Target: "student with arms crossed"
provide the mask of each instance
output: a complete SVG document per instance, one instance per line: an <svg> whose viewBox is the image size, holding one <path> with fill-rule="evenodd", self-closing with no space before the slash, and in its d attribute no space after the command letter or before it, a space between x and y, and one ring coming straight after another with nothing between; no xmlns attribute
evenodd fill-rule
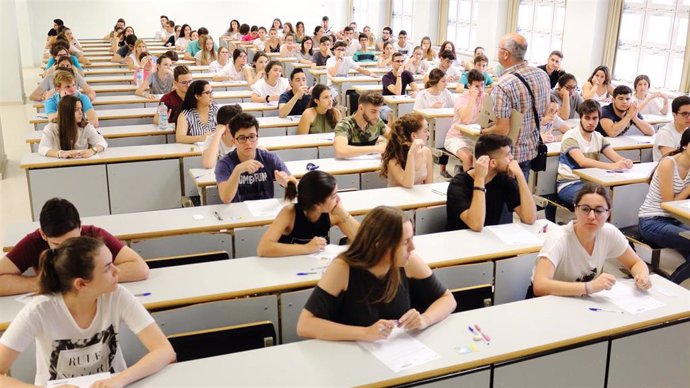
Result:
<svg viewBox="0 0 690 388"><path fill-rule="evenodd" d="M690 277L690 241L680 234L690 232L690 226L675 218L661 207L661 203L670 201L687 200L690 196L690 129L686 129L683 133L677 149L670 153L660 161L651 179L649 192L639 211L639 226L640 234L647 240L659 246L677 250L685 260L668 278L672 281L679 284Z"/></svg>
<svg viewBox="0 0 690 388"><path fill-rule="evenodd" d="M68 200L57 198L52 198L43 205L39 217L40 228L27 235L17 243L15 247L0 260L0 295L10 295L38 291L37 277L21 275L31 267L38 273L40 254L47 249L54 249L67 239L80 236L88 236L102 239L114 258L114 263L120 271L120 280L125 282L143 280L148 277L149 269L143 259L132 249L106 231L97 227L89 225L82 225L77 209Z"/></svg>
<svg viewBox="0 0 690 388"><path fill-rule="evenodd" d="M230 152L235 149L234 140L230 132L229 123L237 114L242 113L242 109L239 104L221 106L218 110L216 122L216 128L214 133L206 137L202 147L202 166L207 169L214 168L218 160L226 155Z"/></svg>
<svg viewBox="0 0 690 388"><path fill-rule="evenodd" d="M548 231L544 245L537 258L532 277L532 284L528 289L526 297L549 295L570 296L587 296L612 288L616 281L615 276L602 272L605 261L610 258L616 258L634 276L636 287L641 290L648 290L651 286L647 265L633 251L624 235L614 226L606 222L611 206L609 194L602 185L587 183L575 197L575 208L576 219L563 226L557 226Z"/></svg>
<svg viewBox="0 0 690 388"><path fill-rule="evenodd" d="M340 110L333 107L333 100L331 92L329 88L322 84L318 84L312 89L310 105L301 115L297 130L297 134L321 133L334 132L334 128L341 119L341 115Z"/></svg>
<svg viewBox="0 0 690 388"><path fill-rule="evenodd" d="M337 193L337 186L335 178L326 172L315 170L307 173L301 178L297 187L294 182L288 182L285 199L291 203L283 207L261 239L257 248L258 255L266 257L287 256L315 253L323 249L328 243L328 236L331 226L337 226L350 241L354 240L359 224L344 208ZM292 203L296 197L298 202Z"/></svg>
<svg viewBox="0 0 690 388"><path fill-rule="evenodd" d="M75 237L67 240L55 249L45 250L41 255L38 285L38 292L13 320L0 339L0 386L28 386L13 378L6 375L17 357L35 341L36 347L36 373L34 384L44 387L49 381L110 371L110 378L93 383L92 387L122 387L157 372L170 363L175 362L175 353L171 345L152 317L135 297L126 289L118 284L120 270L114 265L111 252L102 241L91 237ZM149 352L128 369L117 339L123 322L139 339Z"/></svg>
<svg viewBox="0 0 690 388"><path fill-rule="evenodd" d="M349 116L340 121L335 128L335 134L334 143L335 153L337 158L346 158L375 153L381 153L385 150L386 144L386 136L388 135L389 129L380 118L379 113L380 108L383 104L383 97L379 94L375 92L365 92L360 96L357 109L354 115Z"/></svg>
<svg viewBox="0 0 690 388"><path fill-rule="evenodd" d="M444 319L455 310L456 302L449 290L440 283L424 260L414 253L413 232L412 223L400 209L380 206L367 214L349 248L332 262L316 286L300 315L297 325L297 334L302 337L327 340L374 341L388 338L395 326L410 330L422 330Z"/></svg>
<svg viewBox="0 0 690 388"><path fill-rule="evenodd" d="M422 184L433 183L433 162L431 150L426 146L429 134L428 124L425 118L417 113L408 113L394 122L392 127L390 139L382 156L381 176L387 178L389 187L398 186L411 188L416 184Z"/></svg>
<svg viewBox="0 0 690 388"><path fill-rule="evenodd" d="M230 131L234 140L235 150L230 152L217 163L215 173L220 198L225 203L274 198L273 180L275 180L285 188L289 181L297 182L280 158L275 154L261 149L257 149L259 124L255 117L245 113L240 113L233 118L230 123Z"/></svg>
<svg viewBox="0 0 690 388"><path fill-rule="evenodd" d="M303 69L301 68L294 68L290 75L290 89L282 93L279 98L278 111L279 117L298 116L302 114L308 106L311 97L309 93L309 89L307 85L307 79Z"/></svg>
<svg viewBox="0 0 690 388"><path fill-rule="evenodd" d="M536 208L530 189L517 161L513 159L511 151L512 143L511 139L505 136L493 134L481 136L477 141L475 148L476 161L473 169L457 174L451 181L448 187L447 198L447 230L469 229L479 232L486 226L499 224L501 220L501 214L505 204L510 212L516 212L523 223L532 224L536 221Z"/></svg>
<svg viewBox="0 0 690 388"><path fill-rule="evenodd" d="M614 137L620 136L626 134L633 125L643 134L649 136L653 136L655 132L652 126L644 120L641 114L639 114L637 105L631 102L632 91L628 86L620 85L613 90L613 102L602 108L601 117L597 131L605 136Z"/></svg>
<svg viewBox="0 0 690 388"><path fill-rule="evenodd" d="M76 80L73 74L67 71L60 71L55 74L54 83L55 94L50 98L45 101L44 108L49 120L53 120L57 117L58 103L63 96L73 96L79 99L81 103L83 113L85 114L88 120L94 127L98 128L99 126L98 118L89 97L81 93L76 86Z"/></svg>
<svg viewBox="0 0 690 388"><path fill-rule="evenodd" d="M658 161L678 148L683 132L690 127L690 97L686 96L679 96L674 99L671 105L672 111L673 121L660 128L654 139L653 150L653 160Z"/></svg>

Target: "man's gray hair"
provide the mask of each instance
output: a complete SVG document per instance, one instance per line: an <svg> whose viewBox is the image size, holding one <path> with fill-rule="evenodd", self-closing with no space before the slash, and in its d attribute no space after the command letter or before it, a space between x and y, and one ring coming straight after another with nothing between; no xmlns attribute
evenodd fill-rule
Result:
<svg viewBox="0 0 690 388"><path fill-rule="evenodd" d="M524 60L527 49L527 43L526 39L524 45L521 45L515 40L510 36L508 36L505 41L505 48L511 55L516 61L520 62Z"/></svg>

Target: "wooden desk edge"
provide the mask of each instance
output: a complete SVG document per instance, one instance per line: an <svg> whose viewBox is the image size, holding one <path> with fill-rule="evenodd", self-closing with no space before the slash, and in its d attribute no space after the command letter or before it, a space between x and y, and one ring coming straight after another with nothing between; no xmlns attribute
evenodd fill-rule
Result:
<svg viewBox="0 0 690 388"><path fill-rule="evenodd" d="M71 159L67 162L63 159L56 159L56 162L49 162L20 164L21 168L26 170L76 166L83 165L95 165L111 163L128 162L133 162L153 160L173 159L186 157L201 156L201 151L194 150L196 151L179 152L163 155L147 155L135 158L131 157L106 157L95 159L88 158L82 159ZM63 162L57 162L59 160Z"/></svg>

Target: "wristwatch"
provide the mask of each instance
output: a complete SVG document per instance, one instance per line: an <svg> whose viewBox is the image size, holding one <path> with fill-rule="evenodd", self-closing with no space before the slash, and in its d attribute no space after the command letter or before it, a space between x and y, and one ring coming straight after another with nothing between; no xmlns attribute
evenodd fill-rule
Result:
<svg viewBox="0 0 690 388"><path fill-rule="evenodd" d="M98 153L98 148L97 150L96 146L91 147L91 151L92 149L95 155L96 154Z"/></svg>

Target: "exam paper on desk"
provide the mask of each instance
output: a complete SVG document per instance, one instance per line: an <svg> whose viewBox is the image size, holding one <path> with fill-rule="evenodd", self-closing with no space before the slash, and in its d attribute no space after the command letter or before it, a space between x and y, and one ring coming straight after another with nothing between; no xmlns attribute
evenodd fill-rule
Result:
<svg viewBox="0 0 690 388"><path fill-rule="evenodd" d="M421 365L439 358L441 356L429 348L424 344L410 335L403 328L394 328L388 339L374 342L363 342L359 341L358 344L368 351L388 367L396 373L406 369Z"/></svg>
<svg viewBox="0 0 690 388"><path fill-rule="evenodd" d="M504 243L508 245L517 245L538 244L542 243L539 238L524 228L521 224L511 223L512 224L507 224L488 226L486 228L499 238Z"/></svg>
<svg viewBox="0 0 690 388"><path fill-rule="evenodd" d="M278 214L282 207L280 201L274 197L270 199L245 201L243 202L253 216L258 217L266 216L270 216L274 217Z"/></svg>
<svg viewBox="0 0 690 388"><path fill-rule="evenodd" d="M111 376L110 372L105 372L84 376L65 379L56 380L48 381L46 388L55 388L66 385L69 386L75 386L79 388L89 388L94 382L107 379Z"/></svg>
<svg viewBox="0 0 690 388"><path fill-rule="evenodd" d="M619 281L618 280L610 290L604 290L594 295L596 296L600 296L607 299L626 312L631 314L635 314L655 309L664 306L664 303L655 299L647 293L649 292L638 290L634 285L630 286Z"/></svg>

